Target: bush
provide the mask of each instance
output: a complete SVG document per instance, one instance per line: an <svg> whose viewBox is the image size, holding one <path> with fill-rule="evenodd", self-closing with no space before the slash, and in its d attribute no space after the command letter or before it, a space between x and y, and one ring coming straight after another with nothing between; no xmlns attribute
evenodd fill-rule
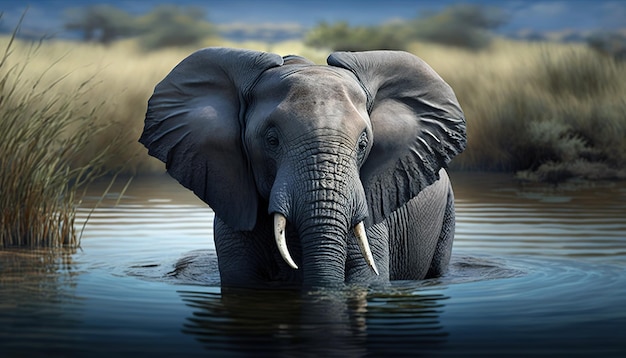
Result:
<svg viewBox="0 0 626 358"><path fill-rule="evenodd" d="M491 31L506 23L507 19L504 13L498 8L478 5L459 4L450 7L438 13L429 13L416 19L411 22L413 29L415 38L436 43L466 48L475 50L484 48L491 43Z"/></svg>
<svg viewBox="0 0 626 358"><path fill-rule="evenodd" d="M214 29L205 19L206 15L205 11L200 8L192 7L183 8L171 5L160 5L151 12L139 18L138 23L142 34L140 41L143 47L150 50L166 47L187 46L198 46L202 40L214 33Z"/></svg>
<svg viewBox="0 0 626 358"><path fill-rule="evenodd" d="M410 21L401 21L378 26L360 26L352 27L346 22L338 22L334 24L323 22L311 30L306 36L305 43L310 46L338 51L362 51L379 49L396 50L406 50L410 42L420 40L475 50L485 48L491 42L491 31L505 23L507 19L503 12L497 8L474 5L454 5L438 13L428 13Z"/></svg>
<svg viewBox="0 0 626 358"><path fill-rule="evenodd" d="M93 41L107 45L111 44L115 40L129 37L140 36L144 48L151 50L165 47L184 46L197 46L207 37L215 33L213 26L206 21L206 13L203 9L196 7L180 7L173 5L164 5L158 6L144 16L134 17L124 11L109 5L93 5L85 8L70 9L66 13L66 19L65 28L82 32L84 41Z"/></svg>
<svg viewBox="0 0 626 358"><path fill-rule="evenodd" d="M315 47L329 49L333 51L356 51L379 50L405 50L409 40L400 35L400 31L396 31L392 26L384 27L352 27L346 22L339 22L332 25L325 22L322 22L308 33L305 40L306 45Z"/></svg>
<svg viewBox="0 0 626 358"><path fill-rule="evenodd" d="M597 52L615 59L623 61L626 60L626 35L621 33L600 32L592 35L587 39L588 45Z"/></svg>
<svg viewBox="0 0 626 358"><path fill-rule="evenodd" d="M626 164L626 145L623 140L626 136L626 99L624 95L626 91L626 67L589 51L567 51L559 57L542 56L535 80L544 93L550 97L552 112L548 120L561 128L559 137L553 139L557 146L557 161L564 163L571 163L578 159L594 163L601 163L614 168L624 168ZM536 142L538 132L530 126L529 135L532 143Z"/></svg>
<svg viewBox="0 0 626 358"><path fill-rule="evenodd" d="M591 179L625 178L626 158L626 95L626 66L599 55L581 46L523 44L505 51L512 51L505 57L503 49L498 50L497 55L487 53L472 62L458 59L465 66L454 78L452 84L466 113L468 124L468 149L455 162L459 168L518 172L523 177L538 180L564 180L572 176Z"/></svg>
<svg viewBox="0 0 626 358"><path fill-rule="evenodd" d="M83 41L95 41L107 45L116 40L137 34L137 29L130 14L124 11L109 5L92 5L85 8L68 9L65 14L65 29L82 32Z"/></svg>

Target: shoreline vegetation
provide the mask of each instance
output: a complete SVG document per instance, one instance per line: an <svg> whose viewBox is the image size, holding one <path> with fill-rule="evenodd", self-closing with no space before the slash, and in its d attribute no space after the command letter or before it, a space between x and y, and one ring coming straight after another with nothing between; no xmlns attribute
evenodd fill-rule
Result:
<svg viewBox="0 0 626 358"><path fill-rule="evenodd" d="M89 184L106 175L113 174L113 182L119 170L112 167L110 154L118 143L115 139L106 143L102 142L97 151L86 156L84 152L100 134L111 131L110 124L100 118L99 113L105 102L91 97L95 84L93 75L84 76L78 81L70 79L69 71L62 75L55 73L64 61L63 56L53 59L46 57L49 62L41 67L33 67L34 59L47 55L44 43L18 43L14 34L0 42L4 50L0 55L0 247L77 247L80 242L80 233L75 225L76 211Z"/></svg>
<svg viewBox="0 0 626 358"><path fill-rule="evenodd" d="M626 63L599 54L583 44L540 43L495 39L489 48L479 52L429 43L412 42L406 49L428 62L453 88L466 115L468 130L468 145L466 151L454 159L451 166L453 170L510 172L525 180L554 182L574 178L591 179L626 179ZM137 140L142 130L147 101L156 85L177 63L197 49L210 46L240 47L277 53L281 55L296 54L306 57L319 64L325 64L326 57L333 51L316 49L295 40L273 44L257 42L236 43L210 38L199 46L167 49L146 52L133 40L118 41L108 46L98 44L55 40L39 44L36 53L32 53L32 43L16 40L0 74L4 75L7 69L27 62L28 70L21 73L20 82L38 81L41 89L57 81L49 92L57 95L75 93L72 117L89 118L90 124L101 128L96 132L80 134L90 136L84 148L71 157L72 165L82 165L100 153L114 141L116 145L109 150L103 166L106 171L135 175L149 175L164 172L161 162L149 156ZM27 85L16 89L15 97L26 98ZM46 102L34 101L28 105L33 109L46 106ZM0 48L6 48L11 38L0 36ZM1 108L1 116L6 117L6 108Z"/></svg>
<svg viewBox="0 0 626 358"><path fill-rule="evenodd" d="M151 157L137 141L142 130L147 101L156 85L177 63L197 49L209 46L241 47L277 53L281 55L298 54L322 65L331 51L306 46L301 40L276 43L246 42L237 43L209 37L198 46L147 51L134 39L120 40L108 45L57 40L33 42L3 35L0 39L0 57L0 203L0 246L78 246L79 240L74 225L75 203L81 199L79 187L107 174L119 174L131 176L163 174L165 169L162 163ZM424 42L411 42L406 49L426 61L452 86L466 115L468 130L467 150L452 161L451 170L505 172L514 174L522 181L559 183L571 179L596 180L625 180L626 174L626 63L598 53L583 44L515 41L495 38L487 49L476 51Z"/></svg>

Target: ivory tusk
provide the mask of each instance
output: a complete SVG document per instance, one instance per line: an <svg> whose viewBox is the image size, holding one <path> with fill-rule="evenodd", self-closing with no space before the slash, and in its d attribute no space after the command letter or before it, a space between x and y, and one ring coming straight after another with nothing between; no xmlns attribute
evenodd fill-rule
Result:
<svg viewBox="0 0 626 358"><path fill-rule="evenodd" d="M285 234L285 230L287 221L285 216L279 213L274 213L274 234L277 246L282 257L289 266L295 269L298 269L298 267L292 259L288 250Z"/></svg>
<svg viewBox="0 0 626 358"><path fill-rule="evenodd" d="M377 269L371 252L363 222L361 220L354 228L354 232L357 239L358 244L368 266L373 270L376 275L380 275Z"/></svg>

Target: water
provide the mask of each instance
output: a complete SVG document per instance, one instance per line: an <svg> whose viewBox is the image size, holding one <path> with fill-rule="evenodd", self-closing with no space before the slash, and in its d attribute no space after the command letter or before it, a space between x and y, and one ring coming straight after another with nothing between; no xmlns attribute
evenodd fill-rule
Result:
<svg viewBox="0 0 626 358"><path fill-rule="evenodd" d="M212 240L212 212L189 192L166 178L136 180L117 207L114 194L93 212L82 239L81 248L72 252L0 250L0 357L223 356L462 356L626 356L626 183L553 189L545 186L521 186L502 175L458 174L452 176L457 201L457 230L450 272L444 277L432 280L395 282L389 287L332 289L303 293L285 290L221 290ZM83 218L90 214L90 208L80 210Z"/></svg>

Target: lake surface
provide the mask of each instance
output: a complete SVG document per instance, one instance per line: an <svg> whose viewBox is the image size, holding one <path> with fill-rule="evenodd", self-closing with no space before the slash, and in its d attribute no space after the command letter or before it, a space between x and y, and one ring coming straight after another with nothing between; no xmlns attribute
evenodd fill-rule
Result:
<svg viewBox="0 0 626 358"><path fill-rule="evenodd" d="M98 199L90 196L80 213L82 220L90 214L79 249L67 252L0 250L0 357L243 356L469 356L626 356L626 183L559 188L518 184L505 175L452 174L457 206L457 228L450 273L434 280L394 282L390 287L352 288L311 292L220 289L212 235L212 211L181 186L167 178L136 179L116 207L116 195L109 196L92 214L90 208Z"/></svg>

